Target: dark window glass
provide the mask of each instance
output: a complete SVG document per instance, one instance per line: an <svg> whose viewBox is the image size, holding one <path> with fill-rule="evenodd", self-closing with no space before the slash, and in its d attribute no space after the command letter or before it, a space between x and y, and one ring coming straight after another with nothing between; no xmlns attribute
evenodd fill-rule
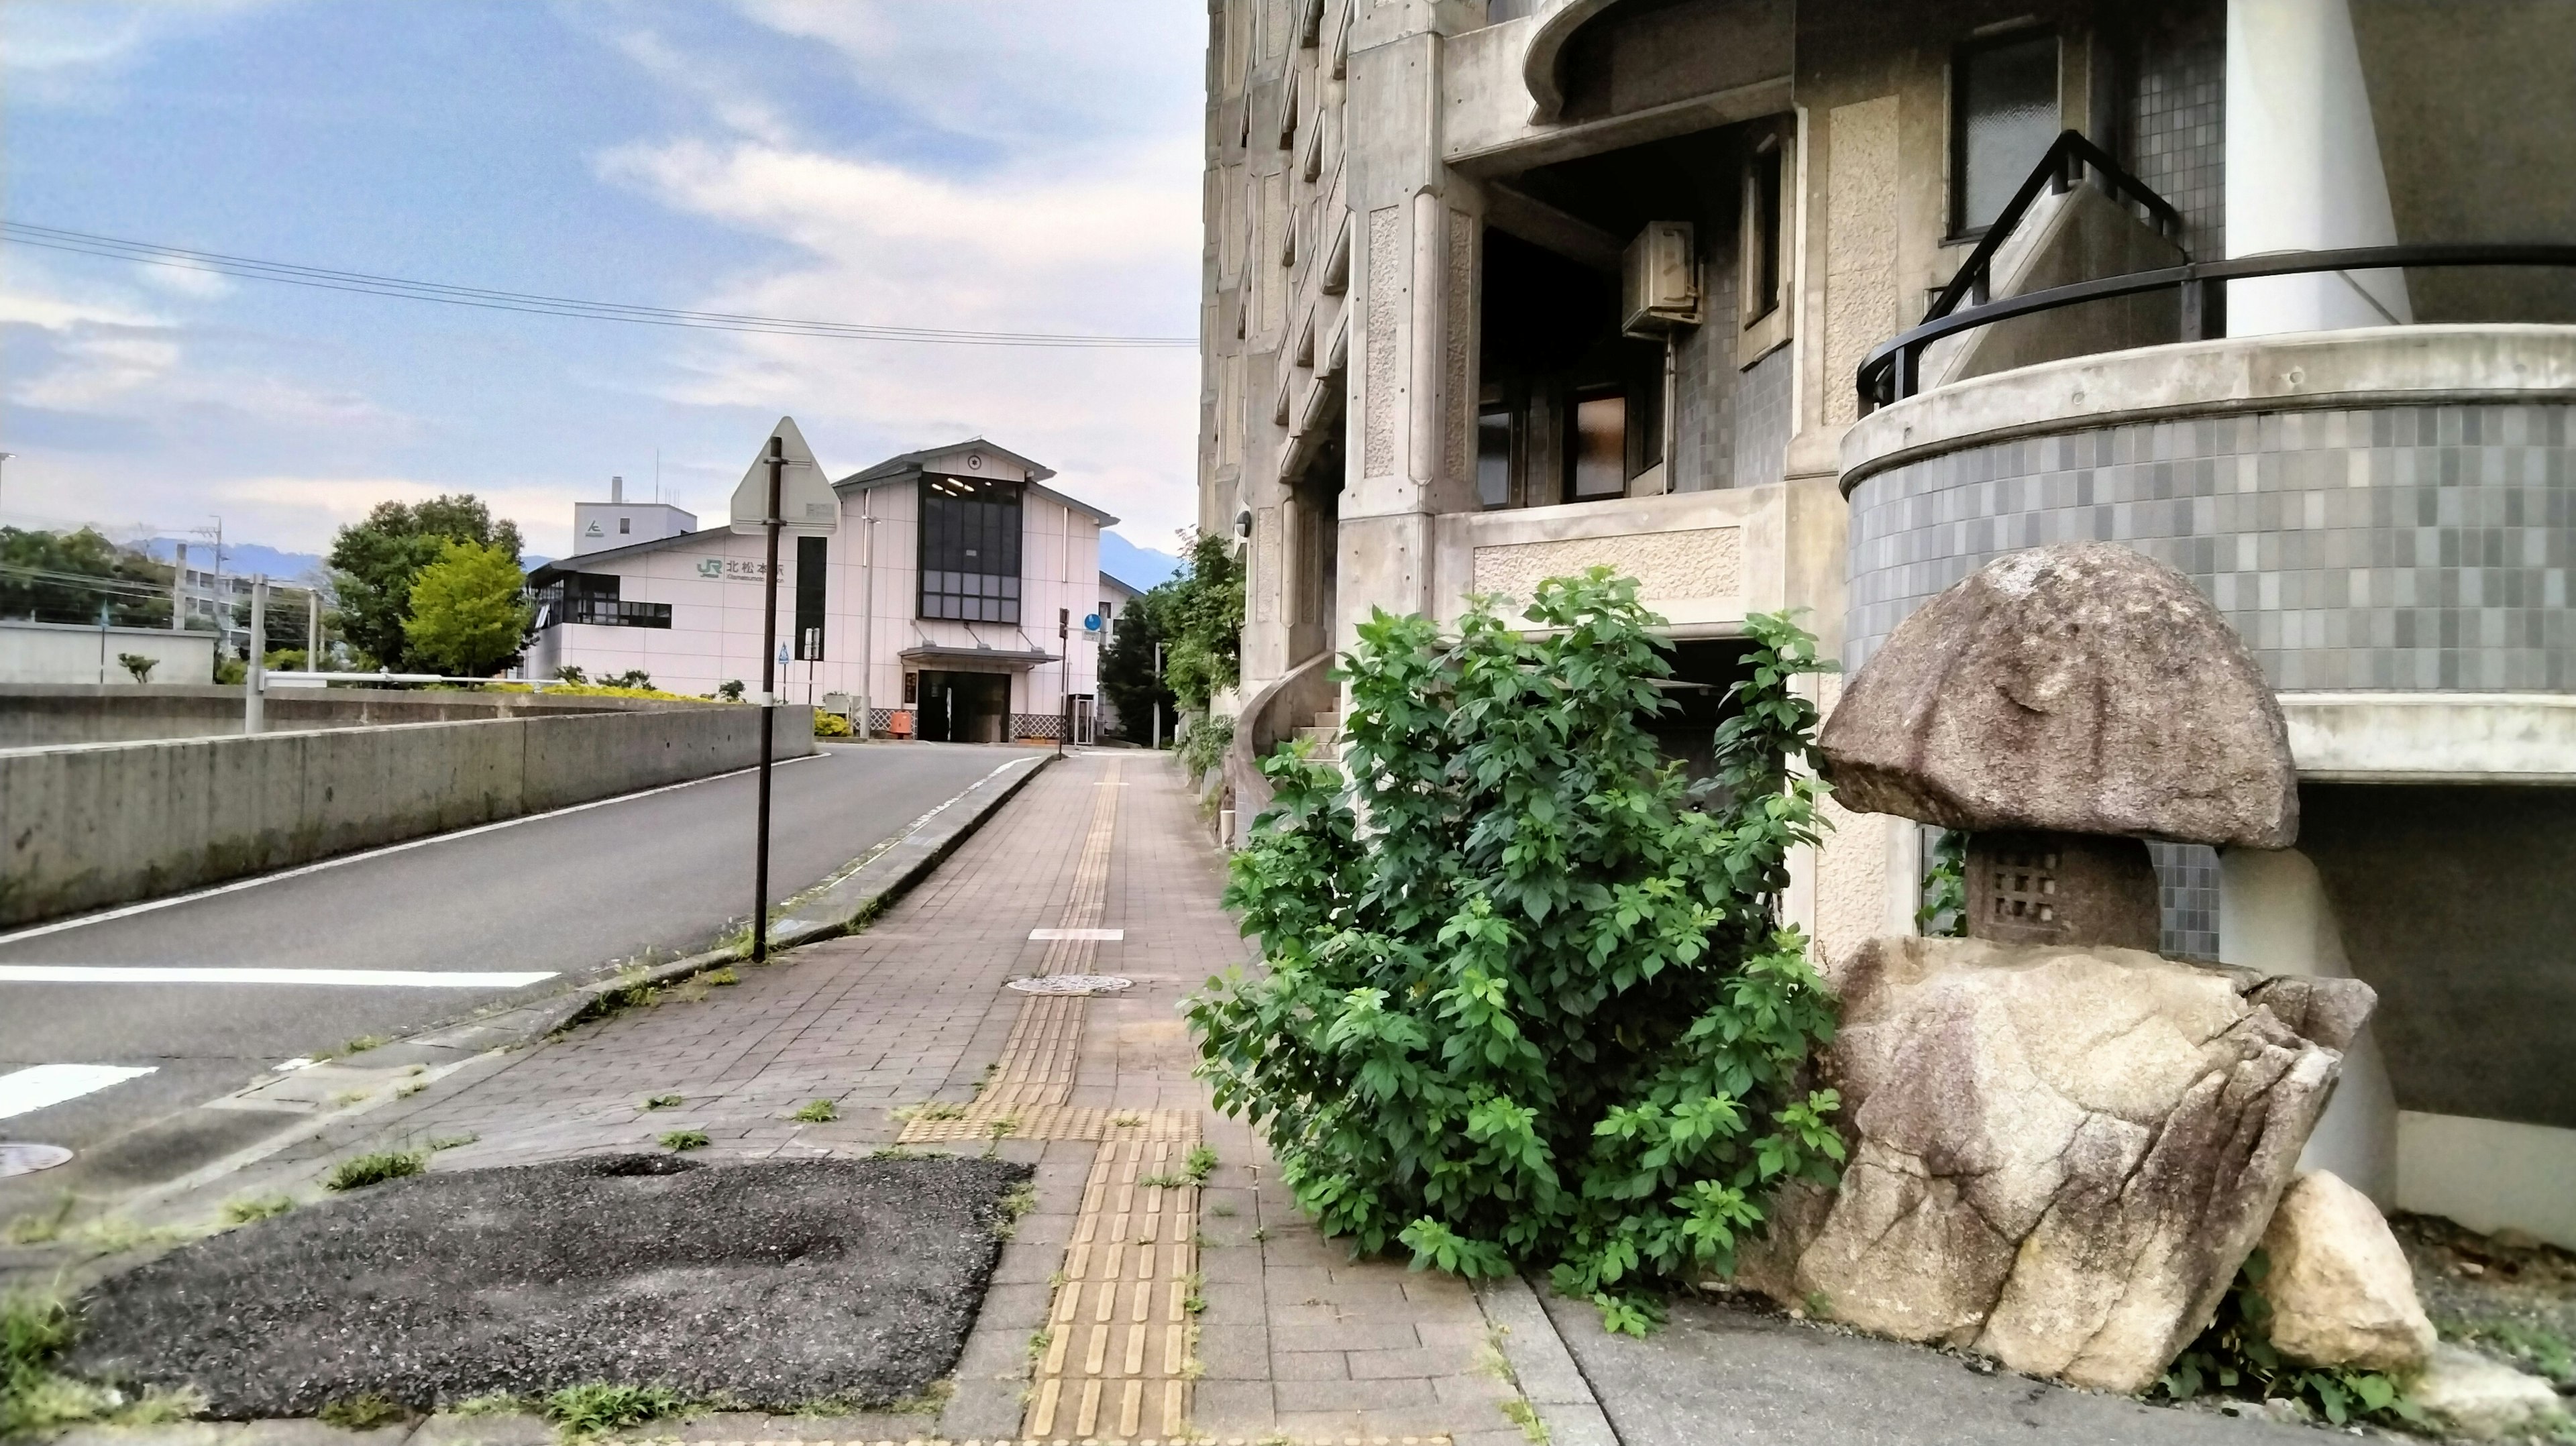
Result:
<svg viewBox="0 0 2576 1446"><path fill-rule="evenodd" d="M1477 440L1477 489L1480 505L1488 510L1509 506L1512 463L1512 414L1508 408L1490 408L1479 413Z"/></svg>
<svg viewBox="0 0 2576 1446"><path fill-rule="evenodd" d="M1952 125L1952 221L1954 234L1971 235L1990 226L2060 132L2058 42L2054 36L2039 36L1966 49L1957 56Z"/></svg>
<svg viewBox="0 0 2576 1446"><path fill-rule="evenodd" d="M1784 196L1784 147L1775 137L1756 154L1748 173L1746 208L1748 229L1744 324L1748 326L1775 311L1780 303L1781 275L1781 237Z"/></svg>
<svg viewBox="0 0 2576 1446"><path fill-rule="evenodd" d="M804 536L796 538L794 625L795 659L802 661L820 661L824 658L823 648L828 567L828 538L816 536Z"/></svg>
<svg viewBox="0 0 2576 1446"><path fill-rule="evenodd" d="M1587 397L1576 401L1574 436L1570 466L1572 499L1585 500L1623 495L1626 482L1626 399L1619 395Z"/></svg>
<svg viewBox="0 0 2576 1446"><path fill-rule="evenodd" d="M1019 483L929 475L921 484L922 505L919 615L925 618L1018 623L1022 504Z"/></svg>

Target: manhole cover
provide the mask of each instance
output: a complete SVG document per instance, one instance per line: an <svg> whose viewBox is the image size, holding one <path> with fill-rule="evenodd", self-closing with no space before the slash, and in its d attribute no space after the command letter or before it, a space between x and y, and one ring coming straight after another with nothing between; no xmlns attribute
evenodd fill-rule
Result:
<svg viewBox="0 0 2576 1446"><path fill-rule="evenodd" d="M63 1164L73 1158L73 1152L66 1148L49 1144L0 1142L0 1177L28 1174Z"/></svg>
<svg viewBox="0 0 2576 1446"><path fill-rule="evenodd" d="M1125 977L1101 975L1067 974L1018 978L1008 981L1008 987L1026 993L1050 995L1090 995L1123 991L1131 987L1132 981Z"/></svg>

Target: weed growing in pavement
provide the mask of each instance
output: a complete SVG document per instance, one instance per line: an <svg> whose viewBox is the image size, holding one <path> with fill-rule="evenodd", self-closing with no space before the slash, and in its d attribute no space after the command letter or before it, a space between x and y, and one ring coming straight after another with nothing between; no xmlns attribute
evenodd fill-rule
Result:
<svg viewBox="0 0 2576 1446"><path fill-rule="evenodd" d="M966 1113L964 1106L950 1102L932 1100L901 1108L892 1113L898 1122L907 1122L917 1119L938 1121L962 1118Z"/></svg>
<svg viewBox="0 0 2576 1446"><path fill-rule="evenodd" d="M1034 1209L1038 1201L1033 1182L1022 1181L1011 1188L1000 1200L1001 1217L994 1227L993 1233L996 1239L1006 1242L1014 1238L1018 1220Z"/></svg>
<svg viewBox="0 0 2576 1446"><path fill-rule="evenodd" d="M1533 1405L1524 1397L1516 1395L1499 1404L1502 1414L1520 1428L1525 1438L1536 1446L1546 1446L1550 1439L1546 1426L1540 1419Z"/></svg>
<svg viewBox="0 0 2576 1446"><path fill-rule="evenodd" d="M1250 1241L1257 1244L1265 1242L1270 1238L1270 1232L1266 1226L1257 1226L1248 1237Z"/></svg>
<svg viewBox="0 0 2576 1446"><path fill-rule="evenodd" d="M872 1152L868 1157L872 1159L905 1160L924 1158L926 1152L915 1150L898 1144L880 1148Z"/></svg>
<svg viewBox="0 0 2576 1446"><path fill-rule="evenodd" d="M1203 1296L1203 1277L1200 1273L1194 1272L1184 1278L1186 1294L1182 1308L1191 1315L1203 1314L1207 1306Z"/></svg>
<svg viewBox="0 0 2576 1446"><path fill-rule="evenodd" d="M70 1218L77 1201L67 1194L52 1215L18 1217L0 1236L13 1245L64 1243L75 1247L85 1258L92 1259L161 1244L188 1240L194 1232L170 1227L148 1227L120 1217L100 1216L73 1226Z"/></svg>
<svg viewBox="0 0 2576 1446"><path fill-rule="evenodd" d="M1219 1161L1219 1157L1212 1147L1203 1143L1193 1147L1186 1156L1183 1168L1193 1182L1203 1184Z"/></svg>
<svg viewBox="0 0 2576 1446"><path fill-rule="evenodd" d="M2507 1357L2520 1367L2552 1379L2563 1393L2576 1388L2576 1340L2543 1324L2507 1317L2458 1318L2446 1316L2435 1321L2443 1338L2475 1342Z"/></svg>
<svg viewBox="0 0 2576 1446"><path fill-rule="evenodd" d="M427 1149L434 1153L474 1144L480 1139L478 1134L470 1132L458 1135L433 1137L427 1143Z"/></svg>
<svg viewBox="0 0 2576 1446"><path fill-rule="evenodd" d="M986 1127L988 1142L983 1158L993 1158L997 1156L1000 1142L1017 1130L1020 1121L1014 1116L993 1120Z"/></svg>
<svg viewBox="0 0 2576 1446"><path fill-rule="evenodd" d="M371 1096L371 1091L364 1088L336 1092L330 1099L331 1105L336 1108L346 1108L365 1101Z"/></svg>
<svg viewBox="0 0 2576 1446"><path fill-rule="evenodd" d="M673 1152L684 1152L707 1147L711 1142L709 1136L702 1130L673 1130L659 1137L659 1143Z"/></svg>
<svg viewBox="0 0 2576 1446"><path fill-rule="evenodd" d="M296 1201L284 1193L229 1201L222 1208L223 1219L230 1225L241 1225L285 1214L294 1208Z"/></svg>
<svg viewBox="0 0 2576 1446"><path fill-rule="evenodd" d="M920 1393L895 1400L885 1409L894 1414L936 1416L942 1411L955 1392L954 1381L944 1379L930 1383Z"/></svg>
<svg viewBox="0 0 2576 1446"><path fill-rule="evenodd" d="M76 1205L75 1197L66 1192L60 1199L54 1212L49 1215L23 1215L13 1218L0 1236L9 1244L24 1245L48 1243L58 1239L67 1227Z"/></svg>
<svg viewBox="0 0 2576 1446"><path fill-rule="evenodd" d="M740 984L740 974L730 967L719 967L698 977L706 984L720 987Z"/></svg>
<svg viewBox="0 0 2576 1446"><path fill-rule="evenodd" d="M1133 1112L1122 1112L1112 1117L1111 1124L1118 1128L1140 1128L1145 1122L1143 1116Z"/></svg>
<svg viewBox="0 0 2576 1446"><path fill-rule="evenodd" d="M397 1086L394 1092L396 1099L407 1098L429 1089L429 1083L425 1081L411 1081Z"/></svg>
<svg viewBox="0 0 2576 1446"><path fill-rule="evenodd" d="M810 1123L821 1123L834 1121L840 1117L837 1104L829 1099L816 1099L794 1111L790 1118L798 1121Z"/></svg>
<svg viewBox="0 0 2576 1446"><path fill-rule="evenodd" d="M2290 1398L2316 1407L2336 1427L2356 1418L2389 1425L2422 1424L2424 1413L2404 1392L2402 1380L2379 1372L2347 1368L2309 1368L2281 1357L2268 1335L2273 1309L2261 1290L2269 1269L2268 1253L2259 1248L2250 1253L2204 1332L2176 1358L2160 1384L2166 1397L2184 1401L2208 1389L2251 1394L2256 1399Z"/></svg>
<svg viewBox="0 0 2576 1446"><path fill-rule="evenodd" d="M340 1162L323 1181L324 1188L336 1192L345 1192L403 1177L420 1174L426 1169L426 1157L421 1153L386 1150L353 1157Z"/></svg>
<svg viewBox="0 0 2576 1446"><path fill-rule="evenodd" d="M372 1035L363 1035L351 1039L345 1043L340 1052L344 1055L354 1055L378 1048L390 1042L387 1037Z"/></svg>
<svg viewBox="0 0 2576 1446"><path fill-rule="evenodd" d="M503 1392L468 1398L443 1407L443 1414L465 1417L475 1417L518 1413L541 1408L541 1403Z"/></svg>
<svg viewBox="0 0 2576 1446"><path fill-rule="evenodd" d="M191 1389L172 1392L153 1387L137 1397L61 1374L54 1367L77 1335L77 1322L69 1306L57 1297L15 1293L0 1298L0 1439L13 1440L55 1427L90 1421L142 1426L188 1419L204 1409L204 1397Z"/></svg>
<svg viewBox="0 0 2576 1446"><path fill-rule="evenodd" d="M1042 1328L1031 1335L1027 1348L1027 1355L1032 1374L1040 1366L1048 1349L1052 1344L1054 1338L1051 1330Z"/></svg>
<svg viewBox="0 0 2576 1446"><path fill-rule="evenodd" d="M404 1420L411 1414L407 1408L378 1394L370 1392L327 1402L315 1415L324 1424L346 1429L363 1431Z"/></svg>
<svg viewBox="0 0 2576 1446"><path fill-rule="evenodd" d="M686 1102L684 1096L677 1094L661 1094L649 1097L643 1102L643 1108L648 1111L654 1111L681 1106Z"/></svg>
<svg viewBox="0 0 2576 1446"><path fill-rule="evenodd" d="M564 1387L544 1397L541 1410L545 1418L556 1424L564 1441L588 1440L618 1430L686 1414L687 1404L677 1392L663 1386L631 1386L597 1383Z"/></svg>

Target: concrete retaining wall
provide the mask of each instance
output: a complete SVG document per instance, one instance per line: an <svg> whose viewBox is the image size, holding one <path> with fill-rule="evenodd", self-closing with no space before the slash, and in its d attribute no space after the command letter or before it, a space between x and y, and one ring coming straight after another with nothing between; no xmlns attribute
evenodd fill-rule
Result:
<svg viewBox="0 0 2576 1446"><path fill-rule="evenodd" d="M96 744L0 753L0 926L17 925L138 900L368 848L749 766L758 760L760 711L739 705L683 705L631 711L535 716L167 741ZM810 708L779 708L775 756L796 757L814 752Z"/></svg>
<svg viewBox="0 0 2576 1446"><path fill-rule="evenodd" d="M240 685L0 684L0 748L239 735L242 727L243 691ZM271 686L266 695L265 722L271 732L540 715L599 713L700 705L618 697L522 693Z"/></svg>

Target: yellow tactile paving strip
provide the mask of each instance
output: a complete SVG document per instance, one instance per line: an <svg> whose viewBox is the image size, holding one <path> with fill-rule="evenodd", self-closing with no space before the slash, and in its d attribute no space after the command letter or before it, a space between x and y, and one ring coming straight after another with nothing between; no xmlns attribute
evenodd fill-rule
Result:
<svg viewBox="0 0 2576 1446"><path fill-rule="evenodd" d="M694 1446L1086 1446L1079 1439L1061 1436L1053 1438L1018 1437L960 1440L941 1437L879 1438L764 1438L701 1442ZM1273 1435L1256 1438L1235 1437L1223 1438L1185 1435L1167 1438L1140 1438L1127 1446L1449 1446L1450 1436L1293 1437ZM612 1438L606 1446L646 1446L652 1442L668 1443L669 1437L630 1442Z"/></svg>
<svg viewBox="0 0 2576 1446"><path fill-rule="evenodd" d="M1111 1142L1097 1152L1083 1195L1050 1314L1024 1432L1035 1439L1134 1439L1146 1433L1165 1439L1185 1435L1195 1300L1197 1183L1184 1173L1185 1141L1132 1139Z"/></svg>

